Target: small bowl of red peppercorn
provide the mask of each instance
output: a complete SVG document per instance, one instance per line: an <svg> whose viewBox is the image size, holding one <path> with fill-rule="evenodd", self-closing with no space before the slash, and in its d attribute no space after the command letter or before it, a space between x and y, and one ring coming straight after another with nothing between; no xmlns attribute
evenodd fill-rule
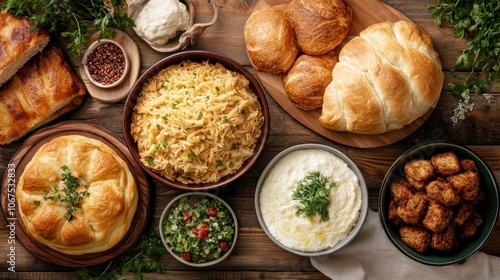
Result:
<svg viewBox="0 0 500 280"><path fill-rule="evenodd" d="M82 61L86 75L93 84L101 88L111 88L117 86L126 78L129 68L129 61L126 52L122 45L115 41L110 39L100 39L91 44L84 53Z"/></svg>
<svg viewBox="0 0 500 280"><path fill-rule="evenodd" d="M238 224L235 213L227 203L219 197L213 194L205 192L188 192L175 197L165 208L160 218L159 225L160 236L164 245L169 253L179 261L187 265L195 267L204 267L216 264L224 260L229 256L235 245L238 233Z"/></svg>

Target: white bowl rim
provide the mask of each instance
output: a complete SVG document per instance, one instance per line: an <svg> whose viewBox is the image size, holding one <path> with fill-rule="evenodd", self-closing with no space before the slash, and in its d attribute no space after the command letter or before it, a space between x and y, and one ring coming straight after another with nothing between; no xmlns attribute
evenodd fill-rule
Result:
<svg viewBox="0 0 500 280"><path fill-rule="evenodd" d="M359 233L365 222L368 214L369 206L369 199L367 186L363 175L357 166L347 155L332 147L322 144L309 143L305 144L299 144L288 148L282 151L278 154L267 164L258 181L255 193L255 209L259 223L266 234L273 242L283 249L297 255L307 257L314 257L328 255L339 251L353 241ZM349 167L351 168L358 178L361 190L362 200L360 212L356 224L346 236L338 243L334 246L324 250L318 251L302 251L289 248L280 243L269 231L263 219L260 209L260 191L263 183L269 172L274 166L284 155L297 150L302 150L305 149L321 149L330 152L346 162Z"/></svg>
<svg viewBox="0 0 500 280"><path fill-rule="evenodd" d="M84 70L87 77L95 86L102 88L111 88L117 86L125 80L129 70L130 66L129 58L125 49L120 43L114 40L107 38L102 38L104 39L99 39L92 43L85 51L83 55L81 64L84 66ZM86 64L88 55L96 48L101 45L106 43L111 43L119 47L124 54L125 62L125 67L123 75L118 80L111 84L105 85L94 80L91 76L89 72L88 68Z"/></svg>
<svg viewBox="0 0 500 280"><path fill-rule="evenodd" d="M159 231L161 239L163 244L167 250L174 258L183 263L190 266L195 267L205 267L209 266L214 265L222 261L229 256L232 251L233 250L237 240L239 227L236 215L235 213L229 204L217 195L207 192L187 192L177 196L170 201L164 209L161 215L159 222ZM227 208L230 212L233 218L234 224L234 232L233 241L231 247L218 259L203 263L194 263L186 261L180 257L175 254L170 248L167 243L164 236L163 227L163 222L168 211L173 204L182 198L187 196L206 196L221 201Z"/></svg>

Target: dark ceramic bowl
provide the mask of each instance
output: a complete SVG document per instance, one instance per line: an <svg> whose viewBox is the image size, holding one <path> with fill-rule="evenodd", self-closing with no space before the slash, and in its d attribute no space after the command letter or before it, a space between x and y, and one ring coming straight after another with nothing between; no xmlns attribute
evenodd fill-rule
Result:
<svg viewBox="0 0 500 280"><path fill-rule="evenodd" d="M164 184L179 189L189 191L197 191L213 189L230 184L247 172L254 164L260 155L264 147L269 134L270 116L267 102L264 91L254 76L245 68L237 62L230 58L219 54L205 51L184 51L169 56L161 60L148 69L136 82L133 86L126 100L123 116L123 125L125 142L132 155L142 168L151 176L155 179ZM173 64L178 64L187 60L197 62L208 61L212 63L219 63L229 70L237 72L241 74L249 80L251 89L256 95L261 108L264 121L261 129L261 133L256 145L253 155L245 161L240 169L233 174L225 176L215 183L193 184L185 184L171 180L151 170L141 162L137 146L131 134L131 124L133 109L136 105L136 101L145 83L152 77L162 70Z"/></svg>
<svg viewBox="0 0 500 280"><path fill-rule="evenodd" d="M407 256L421 263L431 265L442 266L461 262L465 260L483 247L494 230L497 221L499 208L499 192L497 186L496 180L492 172L485 162L475 153L471 150L463 146L450 143L431 143L417 146L406 152L398 158L388 171L382 183L379 195L379 215L385 231L388 237L395 246ZM417 157L428 159L434 154L445 152L453 151L459 159L472 159L478 168L482 191L485 193L486 201L482 202L484 214L484 223L480 229L478 234L470 240L464 241L464 244L457 250L450 252L442 252L434 250L428 250L423 253L419 253L402 242L397 228L388 220L388 207L390 200L390 187L393 180L404 177L404 172L403 168L406 162Z"/></svg>

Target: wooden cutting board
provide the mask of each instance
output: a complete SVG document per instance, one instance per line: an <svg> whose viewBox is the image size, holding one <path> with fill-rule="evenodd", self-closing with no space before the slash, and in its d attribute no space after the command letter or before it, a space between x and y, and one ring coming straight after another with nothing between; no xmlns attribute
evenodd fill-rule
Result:
<svg viewBox="0 0 500 280"><path fill-rule="evenodd" d="M373 135L366 135L347 132L339 132L327 129L320 124L318 119L321 114L321 110L309 111L305 111L295 106L288 98L285 93L280 75L273 74L255 70L256 74L259 79L268 92L279 105L294 118L305 126L319 134L335 142L349 146L363 148L368 148L379 147L389 145L403 139L412 133L423 124L433 111L434 107L430 109L427 113L410 124L397 131ZM353 11L353 18L350 30L344 42L355 36L372 24L388 20L391 21L406 20L412 22L408 17L391 7L377 0L347 0ZM279 9L284 9L291 0L259 0L253 11L268 7L273 7ZM336 50L338 54L343 45L342 43Z"/></svg>
<svg viewBox="0 0 500 280"><path fill-rule="evenodd" d="M16 239L22 244L25 249L35 256L53 264L68 267L85 267L100 264L113 259L130 249L140 237L148 222L150 205L150 192L147 178L142 169L133 158L124 143L111 132L97 124L83 121L64 121L40 130L27 139L13 157L9 163L3 179L1 193L2 210L7 223L14 222L16 226ZM59 136L76 134L99 140L113 149L128 165L135 177L139 196L137 210L130 229L122 240L114 247L104 252L79 255L68 255L61 253L31 239L25 232L24 227L15 198L15 187L27 164L42 145Z"/></svg>

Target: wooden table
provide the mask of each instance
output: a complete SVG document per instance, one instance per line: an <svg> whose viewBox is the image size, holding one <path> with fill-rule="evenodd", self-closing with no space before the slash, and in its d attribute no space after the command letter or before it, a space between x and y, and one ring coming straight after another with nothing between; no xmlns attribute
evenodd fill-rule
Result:
<svg viewBox="0 0 500 280"><path fill-rule="evenodd" d="M146 274L153 279L201 278L206 279L259 279L263 278L296 279L321 279L326 277L311 265L309 258L292 255L275 245L265 234L258 222L254 207L254 190L260 174L270 160L281 151L291 146L306 143L321 143L337 148L349 156L358 166L365 177L369 189L371 209L377 211L378 192L385 173L393 162L406 150L422 142L447 140L464 144L479 154L490 166L496 177L500 178L500 105L497 101L489 103L479 96L471 97L476 105L466 120L456 125L451 123L450 118L458 100L449 93L449 88L445 85L441 98L436 108L426 123L405 139L385 147L362 149L339 144L318 135L295 120L268 95L271 118L270 136L263 153L252 169L242 178L231 185L217 190L217 194L234 207L240 226L238 242L231 256L219 265L202 269L194 269L178 262L169 255L165 256L168 271L164 275ZM191 49L212 51L226 55L236 60L253 72L246 54L243 36L243 26L256 2L236 0L230 1L217 0L219 15L217 22L206 30ZM402 12L430 34L442 59L445 72L445 84L452 81L450 72L463 41L453 38L450 28L438 28L434 25L432 16L425 7L434 0L384 0L385 3ZM15 273L8 272L7 258L9 230L4 219L0 219L0 279L77 279L73 269L61 267L47 263L33 256L17 243L15 251ZM123 134L121 117L124 101L112 104L100 103L89 96L80 108L64 116L57 121L69 119L97 122L123 139ZM152 204L151 219L158 220L162 210L170 200L182 192L152 181ZM166 55L154 51L136 37L132 30L126 30L131 38L135 40L141 52L141 72ZM0 149L0 176L4 173L10 159L23 142L24 138ZM206 1L194 0L197 22L211 21L212 8ZM500 256L500 226L496 230L484 248L484 252ZM77 72L79 60L68 57ZM494 89L491 93L498 95L500 90Z"/></svg>

